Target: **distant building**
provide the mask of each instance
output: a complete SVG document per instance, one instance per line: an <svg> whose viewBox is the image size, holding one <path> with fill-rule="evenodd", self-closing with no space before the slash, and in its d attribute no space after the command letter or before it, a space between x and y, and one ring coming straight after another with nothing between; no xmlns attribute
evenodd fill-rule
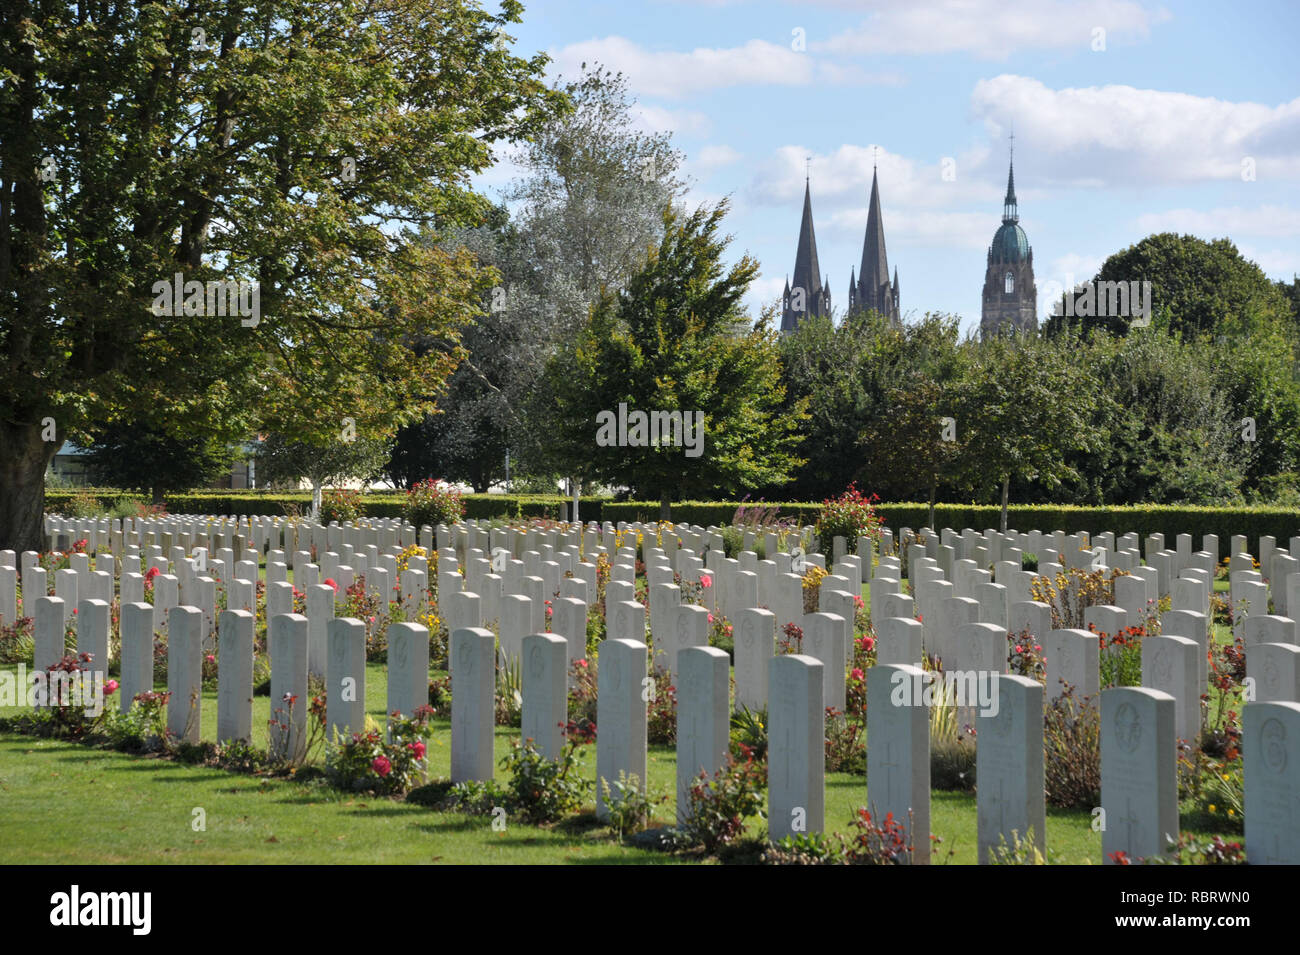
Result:
<svg viewBox="0 0 1300 955"><path fill-rule="evenodd" d="M851 269L848 312L870 310L874 309L896 326L901 323L898 273L896 268L891 285L887 258L882 215L876 171L873 166L873 176L869 204L868 218L860 267L856 280Z"/></svg>
<svg viewBox="0 0 1300 955"><path fill-rule="evenodd" d="M900 325L899 283L896 269L891 283L887 259L877 176L874 167L866 231L864 238L861 266L855 276L852 268L848 296L848 312L875 310L895 324ZM783 294L781 332L792 332L807 315L831 316L829 276L823 278L820 272L811 204L810 186L807 180L792 284L788 277Z"/></svg>
<svg viewBox="0 0 1300 955"><path fill-rule="evenodd" d="M1025 232L1018 222L1017 202L1014 189L1013 160L1009 165L1008 187L1004 202L1002 224L996 232L987 254L986 275L982 298L981 337L986 338L999 335L1033 332L1037 330L1037 303L1033 267L1033 253Z"/></svg>
<svg viewBox="0 0 1300 955"><path fill-rule="evenodd" d="M806 315L831 317L831 296L829 288L829 277L824 283L820 274L810 195L810 185L806 178L804 203L794 271L794 286L787 277L783 296L782 333L793 331Z"/></svg>
<svg viewBox="0 0 1300 955"><path fill-rule="evenodd" d="M69 442L64 442L56 453L49 467L50 475L59 482L71 485L83 486L89 483L86 455L87 451Z"/></svg>

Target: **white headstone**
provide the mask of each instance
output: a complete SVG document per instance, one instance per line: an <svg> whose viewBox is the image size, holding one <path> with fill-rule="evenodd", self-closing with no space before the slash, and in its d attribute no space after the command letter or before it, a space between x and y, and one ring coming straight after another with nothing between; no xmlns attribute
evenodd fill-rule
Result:
<svg viewBox="0 0 1300 955"><path fill-rule="evenodd" d="M1032 838L1035 848L1046 855L1043 723L1044 692L1041 684L1027 677L1003 674L998 677L997 712L977 714L976 774L977 780L977 834L979 862L988 863L991 849L1014 845L1016 835L1022 842Z"/></svg>
<svg viewBox="0 0 1300 955"><path fill-rule="evenodd" d="M269 629L268 643L272 661L270 706L271 712L268 736L268 751L271 758L299 762L305 757L308 731L308 681L309 621L304 615L286 614L272 619Z"/></svg>
<svg viewBox="0 0 1300 955"><path fill-rule="evenodd" d="M1101 807L1105 815L1102 842L1104 863L1115 863L1114 853L1123 852L1130 860L1162 858L1171 839L1176 844L1179 835L1175 701L1169 694L1143 687L1114 687L1101 693Z"/></svg>
<svg viewBox="0 0 1300 955"><path fill-rule="evenodd" d="M465 628L451 632L451 652L455 658L456 675L452 703L451 777L453 782L492 779L494 770L493 741L494 733L495 679L495 639L492 631L484 628Z"/></svg>
<svg viewBox="0 0 1300 955"><path fill-rule="evenodd" d="M522 710L521 733L523 740L532 739L537 751L546 758L555 760L561 757L564 738L563 728L567 721L567 644L564 638L551 634L531 634L523 638Z"/></svg>
<svg viewBox="0 0 1300 955"><path fill-rule="evenodd" d="M822 831L824 826L824 759L825 709L823 696L824 666L819 660L800 654L784 654L776 657L769 668L768 783L768 818L770 838L775 841L794 834Z"/></svg>
<svg viewBox="0 0 1300 955"><path fill-rule="evenodd" d="M197 607L173 606L169 611L167 651L168 690L171 694L167 707L167 729L185 742L197 744L200 740L201 721L202 613Z"/></svg>
<svg viewBox="0 0 1300 955"><path fill-rule="evenodd" d="M677 773L677 820L682 821L689 810L691 789L701 772L711 777L724 766L729 750L729 680L730 666L728 655L718 648L703 646L687 646L678 650L676 763Z"/></svg>
<svg viewBox="0 0 1300 955"><path fill-rule="evenodd" d="M1243 712L1243 741L1245 840L1247 857L1251 865L1300 864L1300 702L1260 702L1245 704Z"/></svg>
<svg viewBox="0 0 1300 955"><path fill-rule="evenodd" d="M363 733L365 725L365 692L366 624L357 618L331 618L327 624L326 711L327 740L332 741L336 733L345 740L350 733Z"/></svg>
<svg viewBox="0 0 1300 955"><path fill-rule="evenodd" d="M623 773L628 784L634 775L642 792L647 786L647 703L643 695L648 665L648 648L642 641L615 638L602 641L598 650L597 739L596 785L597 789L597 817L603 820L609 816L602 779L609 783L611 796L615 795L614 785Z"/></svg>
<svg viewBox="0 0 1300 955"><path fill-rule="evenodd" d="M881 826L889 814L906 829L908 840L914 847L913 860L920 864L928 863L930 855L930 758L929 713L924 701L923 671L914 664L878 664L867 672L868 737L871 741L867 754L868 808L875 822Z"/></svg>

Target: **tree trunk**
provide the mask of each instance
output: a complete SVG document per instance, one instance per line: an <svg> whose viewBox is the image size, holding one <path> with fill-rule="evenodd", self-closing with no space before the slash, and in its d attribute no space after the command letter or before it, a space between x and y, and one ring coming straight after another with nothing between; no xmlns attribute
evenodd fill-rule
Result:
<svg viewBox="0 0 1300 955"><path fill-rule="evenodd" d="M930 488L928 520L928 525L932 530L936 530L935 523L935 504L937 492L937 484L932 484Z"/></svg>
<svg viewBox="0 0 1300 955"><path fill-rule="evenodd" d="M660 508L660 520L666 521L670 521L670 498L667 492L661 493Z"/></svg>
<svg viewBox="0 0 1300 955"><path fill-rule="evenodd" d="M1001 532L1006 533L1008 525L1009 474L1003 478L1001 497Z"/></svg>
<svg viewBox="0 0 1300 955"><path fill-rule="evenodd" d="M16 552L45 550L43 527L44 505L44 484L46 469L60 446L60 442L42 440L42 426L37 422L26 424L0 426L0 549L11 549Z"/></svg>
<svg viewBox="0 0 1300 955"><path fill-rule="evenodd" d="M316 479L312 479L312 520L319 522L322 497L322 483Z"/></svg>
<svg viewBox="0 0 1300 955"><path fill-rule="evenodd" d="M572 507L571 522L575 524L579 522L579 504L581 488L581 481L575 478L570 480L570 484L572 492Z"/></svg>

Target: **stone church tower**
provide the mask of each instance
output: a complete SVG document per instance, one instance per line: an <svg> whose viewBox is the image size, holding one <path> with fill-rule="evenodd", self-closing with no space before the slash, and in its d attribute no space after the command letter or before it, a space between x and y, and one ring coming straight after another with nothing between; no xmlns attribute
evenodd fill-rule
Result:
<svg viewBox="0 0 1300 955"><path fill-rule="evenodd" d="M889 320L896 327L901 324L899 302L899 286L896 268L891 286L888 266L877 177L874 167L867 224L860 268L855 278L851 269L848 312L874 309Z"/></svg>
<svg viewBox="0 0 1300 955"><path fill-rule="evenodd" d="M999 335L1037 331L1037 303L1033 269L1032 250L1023 229L1019 226L1017 204L1014 188L1013 160L1010 166L1002 223L995 234L987 255L987 267L982 299L981 338Z"/></svg>
<svg viewBox="0 0 1300 955"><path fill-rule="evenodd" d="M781 329L783 333L793 331L807 315L831 317L831 300L828 277L824 283L819 271L819 264L811 205L809 182L806 180L804 203L794 271L794 284L787 278L782 302L783 306Z"/></svg>

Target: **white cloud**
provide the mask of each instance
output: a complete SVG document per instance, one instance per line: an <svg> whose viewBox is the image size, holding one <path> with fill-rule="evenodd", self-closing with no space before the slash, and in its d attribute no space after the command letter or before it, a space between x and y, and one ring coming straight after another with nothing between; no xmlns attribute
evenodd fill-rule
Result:
<svg viewBox="0 0 1300 955"><path fill-rule="evenodd" d="M853 9L869 8L871 14L861 25L820 43L809 37L810 49L839 54L939 54L965 52L987 59L1003 59L1021 50L1075 48L1089 55L1104 56L1105 52L1093 52L1095 29L1104 30L1105 45L1130 43L1148 38L1152 26L1170 19L1170 14L1161 7L1150 9L1130 0L942 0L920 4L912 0L841 0L830 5Z"/></svg>
<svg viewBox="0 0 1300 955"><path fill-rule="evenodd" d="M755 204L783 205L802 200L807 158L811 158L810 172L814 211L821 200L835 200L846 197L866 208L874 165L877 169L882 202L888 212L889 207L906 206L935 208L970 202L999 205L1006 184L977 173L989 154L987 148L954 156L955 179L944 180L943 156L921 162L873 145L843 144L831 152L820 154L801 145L779 146L768 159L759 164L746 191Z"/></svg>
<svg viewBox="0 0 1300 955"><path fill-rule="evenodd" d="M689 160L688 165L693 169L706 173L736 162L743 158L742 154L728 145L722 144L703 146Z"/></svg>
<svg viewBox="0 0 1300 955"><path fill-rule="evenodd" d="M1208 239L1226 236L1233 237L1241 234L1272 237L1300 237L1300 210L1276 205L1262 205L1254 208L1233 207L1208 210L1177 209L1145 214L1138 218L1139 227L1146 233L1165 232L1189 233Z"/></svg>
<svg viewBox="0 0 1300 955"><path fill-rule="evenodd" d="M790 46L753 38L740 46L716 48L698 47L688 52L669 50L650 50L622 36L609 36L575 43L548 51L552 59L551 72L576 76L583 62L595 63L624 74L635 93L652 96L677 97L712 89L767 85L801 87L815 83L832 85L899 84L903 78L895 72L872 73L852 65L836 64L794 49Z"/></svg>
<svg viewBox="0 0 1300 955"><path fill-rule="evenodd" d="M1040 288L1047 282L1054 281L1063 287L1068 283L1081 282L1097 274L1106 257L1070 252L1053 259L1048 265L1048 269L1041 274L1036 275L1036 281Z"/></svg>
<svg viewBox="0 0 1300 955"><path fill-rule="evenodd" d="M707 136L712 129L712 122L704 112L689 110L673 110L651 105L636 103L628 110L636 128L643 132L654 134L666 132L681 136Z"/></svg>
<svg viewBox="0 0 1300 955"><path fill-rule="evenodd" d="M975 116L983 118L991 136L1003 139L1013 126L1018 146L1028 157L1039 181L1090 187L1125 185L1135 187L1215 180L1242 181L1242 159L1252 158L1258 180L1300 178L1300 98L1275 106L1116 85L1055 90L1032 78L1006 74L977 82L971 96Z"/></svg>
<svg viewBox="0 0 1300 955"><path fill-rule="evenodd" d="M1300 254L1295 250L1273 249L1260 249L1254 246L1236 243L1242 257L1257 264L1272 280L1290 282L1296 274L1300 274Z"/></svg>

